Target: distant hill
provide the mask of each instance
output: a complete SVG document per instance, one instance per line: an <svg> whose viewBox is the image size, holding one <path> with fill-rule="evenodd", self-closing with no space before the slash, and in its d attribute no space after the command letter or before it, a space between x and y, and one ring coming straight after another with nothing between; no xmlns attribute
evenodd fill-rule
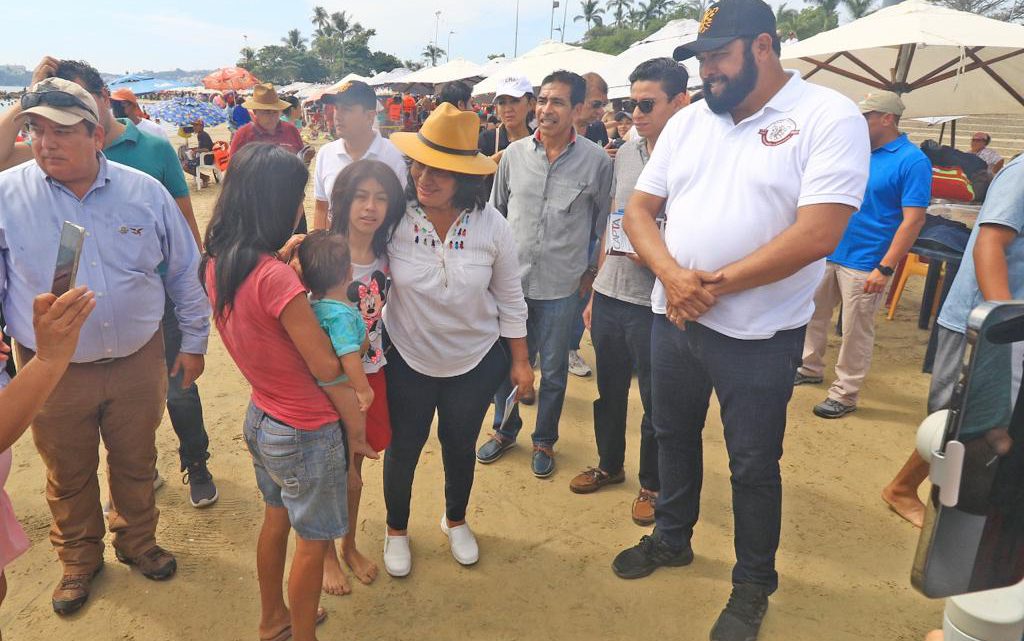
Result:
<svg viewBox="0 0 1024 641"><path fill-rule="evenodd" d="M17 65L0 65L0 86L13 86L22 87L28 85L32 76L32 72L23 66Z"/></svg>
<svg viewBox="0 0 1024 641"><path fill-rule="evenodd" d="M188 85L196 85L201 83L202 78L214 70L185 70L179 69L155 72L151 71L141 71L136 73L150 75L156 78L169 80ZM0 86L12 86L21 87L26 86L31 82L32 70L20 65L0 65ZM110 82L126 74L100 73L104 80Z"/></svg>

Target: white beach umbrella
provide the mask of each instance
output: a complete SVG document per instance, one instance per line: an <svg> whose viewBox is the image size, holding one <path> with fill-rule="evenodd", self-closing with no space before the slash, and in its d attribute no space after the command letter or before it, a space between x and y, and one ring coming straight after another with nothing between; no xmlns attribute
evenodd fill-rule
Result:
<svg viewBox="0 0 1024 641"><path fill-rule="evenodd" d="M686 19L672 20L661 29L647 37L634 43L626 50L618 55L602 76L609 84L609 99L627 98L630 93L629 76L639 64L653 58L666 57L671 58L676 47L694 41L697 36L699 25L697 21ZM695 59L691 58L684 63L689 75L689 87L699 87L701 83L698 73L699 66Z"/></svg>
<svg viewBox="0 0 1024 641"><path fill-rule="evenodd" d="M614 56L552 41L546 41L534 49L501 66L496 73L478 83L473 90L474 95L493 94L501 77L516 75L527 77L535 88L539 87L544 77L556 70L563 69L581 74L589 72L596 72L604 77L614 61Z"/></svg>
<svg viewBox="0 0 1024 641"><path fill-rule="evenodd" d="M485 76L485 71L483 66L461 58L457 58L437 66L424 68L404 76L392 85L405 88L414 87L420 87L430 92L437 89L439 85L449 82L464 80L471 83Z"/></svg>
<svg viewBox="0 0 1024 641"><path fill-rule="evenodd" d="M900 4L882 9L863 18L782 48L783 66L800 70L807 80L835 89L857 101L873 88L900 92L907 107L904 117L1021 113L1024 106L1024 26L991 19L934 5L922 0L907 0Z"/></svg>

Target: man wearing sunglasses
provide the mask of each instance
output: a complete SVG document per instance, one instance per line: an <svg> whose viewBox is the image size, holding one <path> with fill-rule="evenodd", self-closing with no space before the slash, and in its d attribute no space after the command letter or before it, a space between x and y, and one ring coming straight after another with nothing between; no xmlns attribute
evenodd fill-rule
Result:
<svg viewBox="0 0 1024 641"><path fill-rule="evenodd" d="M834 91L807 82L782 67L774 11L764 0L719 0L705 11L696 41L677 48L673 56L679 61L698 56L705 99L678 113L664 129L627 205L624 225L633 247L658 279L652 294L652 415L659 451L659 492L654 533L615 557L612 570L622 578L637 579L664 567L681 567L693 562L692 536L698 519L703 471L702 436L713 390L720 405L731 482L736 562L732 572L732 594L709 634L712 641L751 641L757 637L771 595L777 588L776 554L781 530L782 484L780 462L793 379L813 310L813 295L825 272L825 257L835 249L853 212L861 206L867 181L870 151L867 124L853 102ZM655 220L664 208L666 220L664 237Z"/></svg>
<svg viewBox="0 0 1024 641"><path fill-rule="evenodd" d="M640 425L641 437L639 464L640 491L632 506L632 520L643 527L653 524L656 499L660 485L658 474L658 450L651 418L651 328L654 317L651 310L651 294L655 276L634 255L608 255L607 250L607 229L603 245L598 255L599 269L592 300L582 316L591 334L596 359L598 398L594 403L594 428L599 458L598 466L590 468L571 480L570 491L583 495L625 480L624 466L627 407L632 375L636 373L643 409ZM669 58L657 58L642 63L630 74L631 98L623 103L623 110L632 116L638 136L622 144L614 161L613 210L624 208L669 118L690 103L686 90L688 75L685 68Z"/></svg>
<svg viewBox="0 0 1024 641"><path fill-rule="evenodd" d="M167 377L160 329L168 297L180 318L183 351L195 356L200 368L186 376L199 376L208 341L210 306L198 279L199 252L188 227L167 190L154 178L108 160L102 152L106 136L94 97L76 83L52 76L34 84L19 105L21 119L27 118L34 159L0 174L0 296L20 363L34 358L35 341L32 326L32 300L39 292L48 290L65 219L86 228L77 279L96 293L97 307L83 327L80 342L67 372L33 423L33 438L47 471L46 497L53 517L50 539L63 566L63 576L52 596L52 606L59 615L77 611L88 598L92 579L102 568L105 530L97 474L101 438L107 453L108 479L112 502L108 520L118 561L137 567L145 577L155 580L169 579L177 570L174 556L156 544L157 511L153 483L156 459L155 439L167 397Z"/></svg>

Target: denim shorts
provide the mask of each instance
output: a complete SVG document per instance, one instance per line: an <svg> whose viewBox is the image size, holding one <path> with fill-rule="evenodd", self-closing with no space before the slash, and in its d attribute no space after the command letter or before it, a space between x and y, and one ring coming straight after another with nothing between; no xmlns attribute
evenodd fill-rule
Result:
<svg viewBox="0 0 1024 641"><path fill-rule="evenodd" d="M343 537L348 529L347 496L347 452L343 433L339 423L331 423L314 430L297 429L277 421L251 403L247 410L243 429L246 443L252 456L257 484L267 506L286 508L292 528L299 536L308 540L331 540Z"/></svg>

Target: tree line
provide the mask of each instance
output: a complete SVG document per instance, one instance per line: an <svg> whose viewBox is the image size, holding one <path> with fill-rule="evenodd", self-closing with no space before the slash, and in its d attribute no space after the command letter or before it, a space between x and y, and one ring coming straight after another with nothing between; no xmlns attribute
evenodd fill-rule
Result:
<svg viewBox="0 0 1024 641"><path fill-rule="evenodd" d="M315 6L310 21L314 28L311 38L306 38L298 28L291 29L278 44L265 46L255 50L247 46L241 50L237 65L251 71L262 80L281 85L296 81L321 82L354 73L367 76L401 67L420 69L425 62L434 65L446 52L435 43L426 43L419 60L402 60L389 53L371 49L370 42L377 30L365 28L346 11L329 13L321 6ZM585 23L586 31L579 45L589 49L615 55L676 19L700 20L712 0L580 0L579 11L573 21ZM881 8L882 0L810 0L806 6L795 8L787 0L775 9L779 34L784 39L792 35L801 40L838 26L840 8L851 20L863 17ZM937 0L937 4L1002 20L1018 22L1024 19L1024 0Z"/></svg>

